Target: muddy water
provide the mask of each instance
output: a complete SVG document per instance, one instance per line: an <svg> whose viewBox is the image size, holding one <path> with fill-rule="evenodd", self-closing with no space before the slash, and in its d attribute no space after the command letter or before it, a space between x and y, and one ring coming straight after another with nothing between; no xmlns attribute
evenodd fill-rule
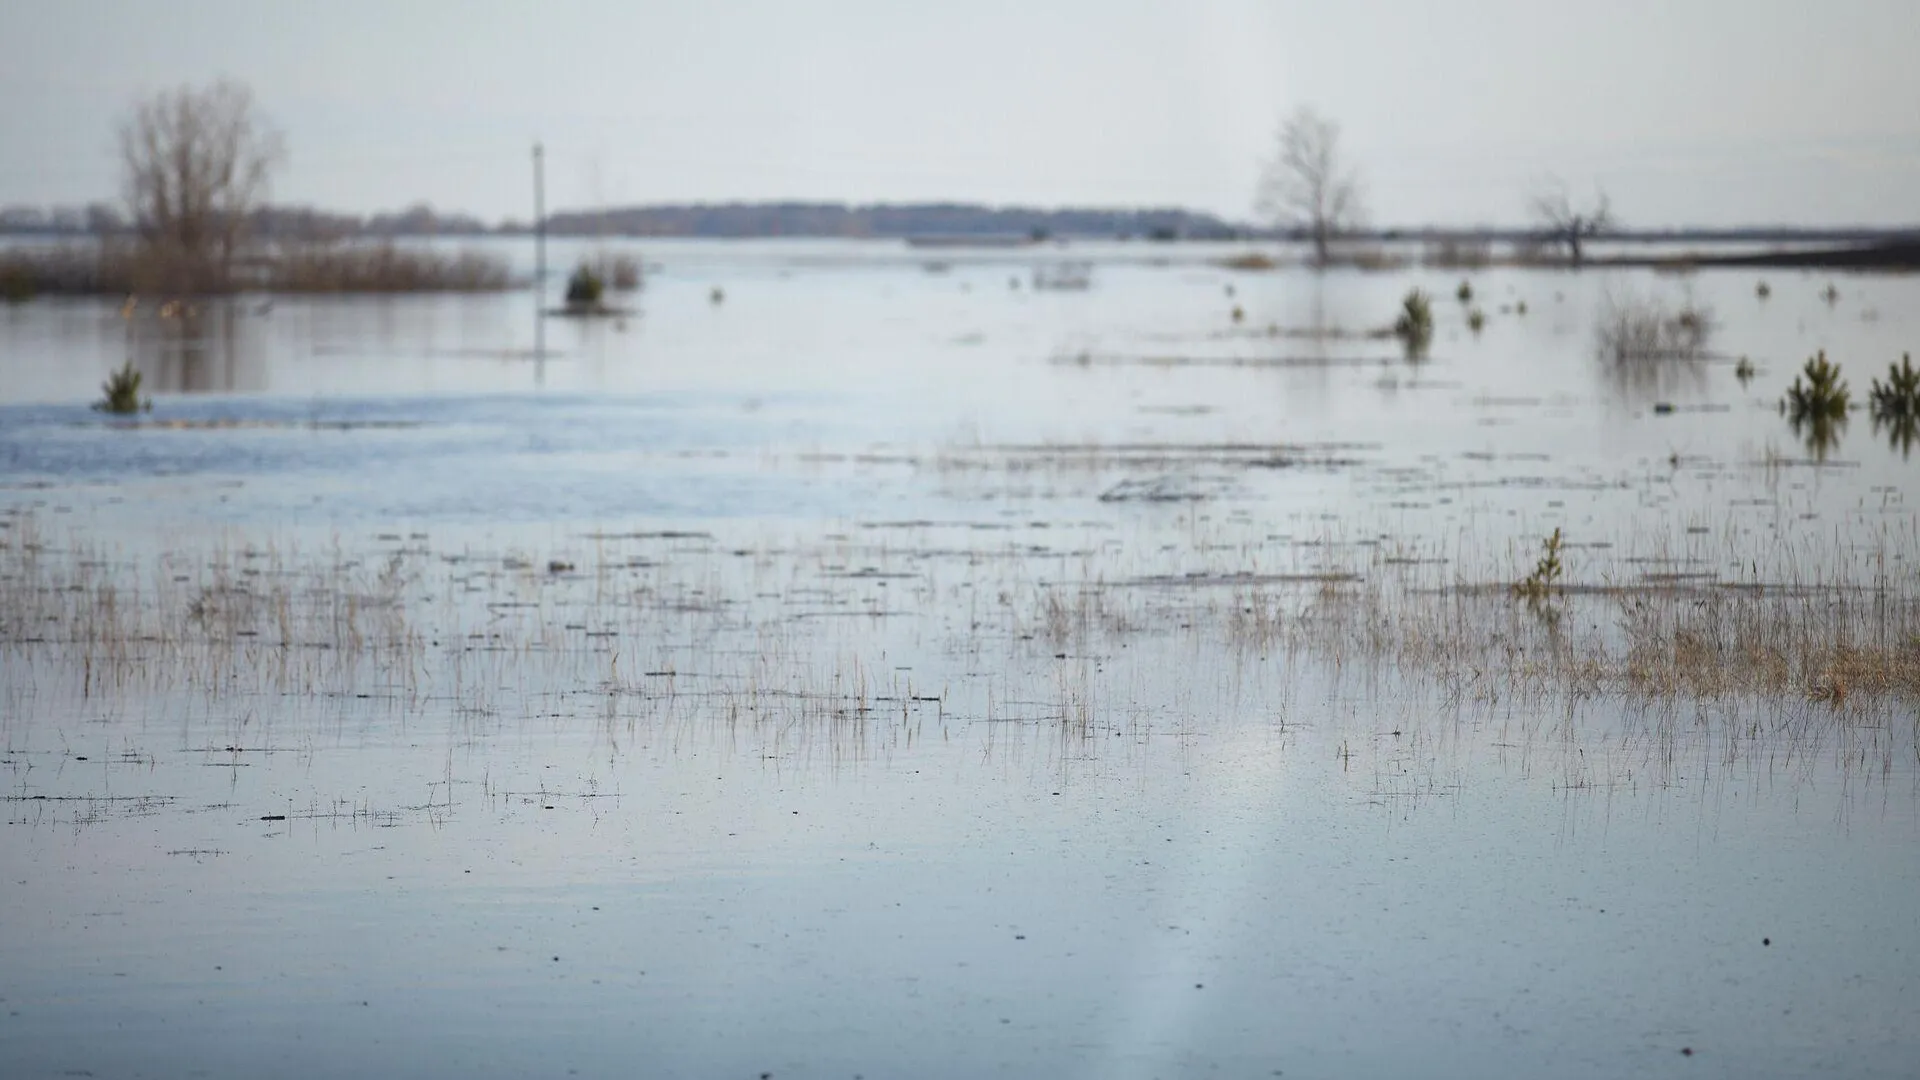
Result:
<svg viewBox="0 0 1920 1080"><path fill-rule="evenodd" d="M1528 664L1553 639L1632 644L1619 588L1657 583L1677 611L1712 602L1708 588L1855 585L1793 612L1898 652L1914 621L1912 464L1860 413L1819 463L1772 406L1805 355L1825 347L1863 397L1868 377L1920 341L1914 280L1816 277L1735 275L1472 273L1486 329L1469 331L1454 272L1231 274L1187 246L982 254L799 243L647 246L652 278L624 322L549 322L536 356L532 297L252 302L173 324L106 305L40 303L0 311L0 578L9 611L0 617L0 1055L8 1075L1189 1075L1904 1075L1918 1056L1910 992L1920 855L1913 697L1841 690L1810 670L1704 697ZM1625 373L1593 355L1594 316L1608 292L1708 305L1719 324L1704 359ZM1492 592L1466 615L1516 643L1447 652L1423 599L1513 581L1558 526L1576 593L1540 617ZM1370 336L1412 283L1437 293L1438 336L1421 363ZM147 375L154 412L119 426L84 408L105 371L131 356ZM1090 257L1089 290L1034 291L1034 264Z"/></svg>

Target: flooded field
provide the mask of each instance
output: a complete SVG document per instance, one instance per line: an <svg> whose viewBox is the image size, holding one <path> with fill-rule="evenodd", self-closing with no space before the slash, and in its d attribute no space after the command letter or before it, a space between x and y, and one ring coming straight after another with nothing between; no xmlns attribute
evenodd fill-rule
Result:
<svg viewBox="0 0 1920 1080"><path fill-rule="evenodd" d="M1134 244L930 251L886 243L645 244L648 280L624 318L535 321L534 295L248 300L169 314L72 300L0 307L0 1064L6 1075L903 1076L1907 1076L1920 1056L1920 561L1912 427L1867 412L1869 384L1920 344L1920 278L1736 272L1225 269L1240 248ZM1836 422L1794 425L1777 403L1818 350L1841 365L1856 407ZM1621 356L1608 329L1643 314L1692 319L1688 348ZM88 409L109 371L132 359L154 407L117 419ZM1433 343L1414 360L1387 331L1410 287L1433 295Z"/></svg>

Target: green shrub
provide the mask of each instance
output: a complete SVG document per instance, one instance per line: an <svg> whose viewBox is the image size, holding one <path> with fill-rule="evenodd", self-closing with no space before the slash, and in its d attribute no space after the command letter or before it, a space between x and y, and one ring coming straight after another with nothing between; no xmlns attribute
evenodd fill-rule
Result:
<svg viewBox="0 0 1920 1080"><path fill-rule="evenodd" d="M1545 599L1558 588L1558 582L1563 570L1559 556L1562 545L1562 531L1557 527L1543 543L1543 554L1532 573L1511 587L1513 594L1532 603Z"/></svg>
<svg viewBox="0 0 1920 1080"><path fill-rule="evenodd" d="M1430 297L1416 287L1404 296L1402 308L1393 326L1393 334L1402 341L1410 357L1423 356L1431 342L1433 330L1433 322Z"/></svg>
<svg viewBox="0 0 1920 1080"><path fill-rule="evenodd" d="M1801 376L1797 377L1780 404L1781 411L1788 414L1793 431L1802 437L1816 460L1824 461L1831 450L1837 447L1847 424L1849 389L1841 379L1839 365L1829 362L1822 350L1816 357L1808 360Z"/></svg>
<svg viewBox="0 0 1920 1080"><path fill-rule="evenodd" d="M1467 317L1467 325L1473 333L1478 334L1483 330L1486 319L1484 312L1479 307L1471 308Z"/></svg>
<svg viewBox="0 0 1920 1080"><path fill-rule="evenodd" d="M600 304L604 291L604 281L584 260L577 267L569 279L566 294L566 303L571 306L594 306Z"/></svg>
<svg viewBox="0 0 1920 1080"><path fill-rule="evenodd" d="M1808 360L1802 374L1797 376L1781 403L1781 408L1797 425L1804 422L1844 419L1849 405L1849 388L1840 378L1840 366L1829 362L1823 350Z"/></svg>
<svg viewBox="0 0 1920 1080"><path fill-rule="evenodd" d="M1889 365L1889 381L1883 385L1877 378L1872 381L1870 399L1872 413L1876 420L1891 420L1920 417L1920 373L1911 364L1910 354L1904 354L1899 365Z"/></svg>
<svg viewBox="0 0 1920 1080"><path fill-rule="evenodd" d="M118 415L134 414L144 409L151 410L151 400L143 401L138 397L142 376L129 359L122 368L110 374L102 385L103 399L93 404L94 409Z"/></svg>
<svg viewBox="0 0 1920 1080"><path fill-rule="evenodd" d="M1471 283L1463 279L1456 290L1456 296L1459 301L1464 304L1472 301L1474 294Z"/></svg>

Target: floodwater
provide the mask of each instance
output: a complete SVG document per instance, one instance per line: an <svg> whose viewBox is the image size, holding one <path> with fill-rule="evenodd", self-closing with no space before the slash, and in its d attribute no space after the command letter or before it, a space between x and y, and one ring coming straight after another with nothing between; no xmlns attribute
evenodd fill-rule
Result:
<svg viewBox="0 0 1920 1080"><path fill-rule="evenodd" d="M246 300L168 319L113 303L44 301L0 309L0 1063L5 1075L1158 1076L1906 1076L1920 1057L1920 754L1920 530L1906 443L1862 412L1812 444L1775 403L1816 349L1842 364L1856 400L1920 339L1920 277L1448 269L1234 272L1215 263L1239 248L1126 244L967 251L885 244L656 242L624 319L544 321L534 295ZM1714 329L1700 357L1623 365L1598 355L1594 331L1609 300L1708 310ZM1375 335L1414 284L1433 292L1437 335L1424 360ZM154 409L121 421L87 409L107 371L132 358ZM1560 529L1566 594L1531 604L1506 594ZM1034 289L1067 261L1091 267L1087 289Z"/></svg>

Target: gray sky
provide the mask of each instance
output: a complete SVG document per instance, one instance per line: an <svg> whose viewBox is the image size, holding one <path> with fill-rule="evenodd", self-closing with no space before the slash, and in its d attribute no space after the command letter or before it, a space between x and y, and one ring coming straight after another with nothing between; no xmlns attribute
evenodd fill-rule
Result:
<svg viewBox="0 0 1920 1080"><path fill-rule="evenodd" d="M141 93L225 75L248 83L291 149L274 198L363 212L423 200L491 218L530 213L529 144L546 141L550 206L773 198L1191 206L1245 220L1280 116L1304 102L1341 123L1375 223L1521 223L1530 187L1556 173L1578 194L1603 185L1625 224L1920 223L1920 0L1608 0L1580 6L1549 0L1223 0L1174 4L1100 0L920 3L911 0L638 2L610 0L250 0L0 0L0 204L79 203L116 192L113 123Z"/></svg>

